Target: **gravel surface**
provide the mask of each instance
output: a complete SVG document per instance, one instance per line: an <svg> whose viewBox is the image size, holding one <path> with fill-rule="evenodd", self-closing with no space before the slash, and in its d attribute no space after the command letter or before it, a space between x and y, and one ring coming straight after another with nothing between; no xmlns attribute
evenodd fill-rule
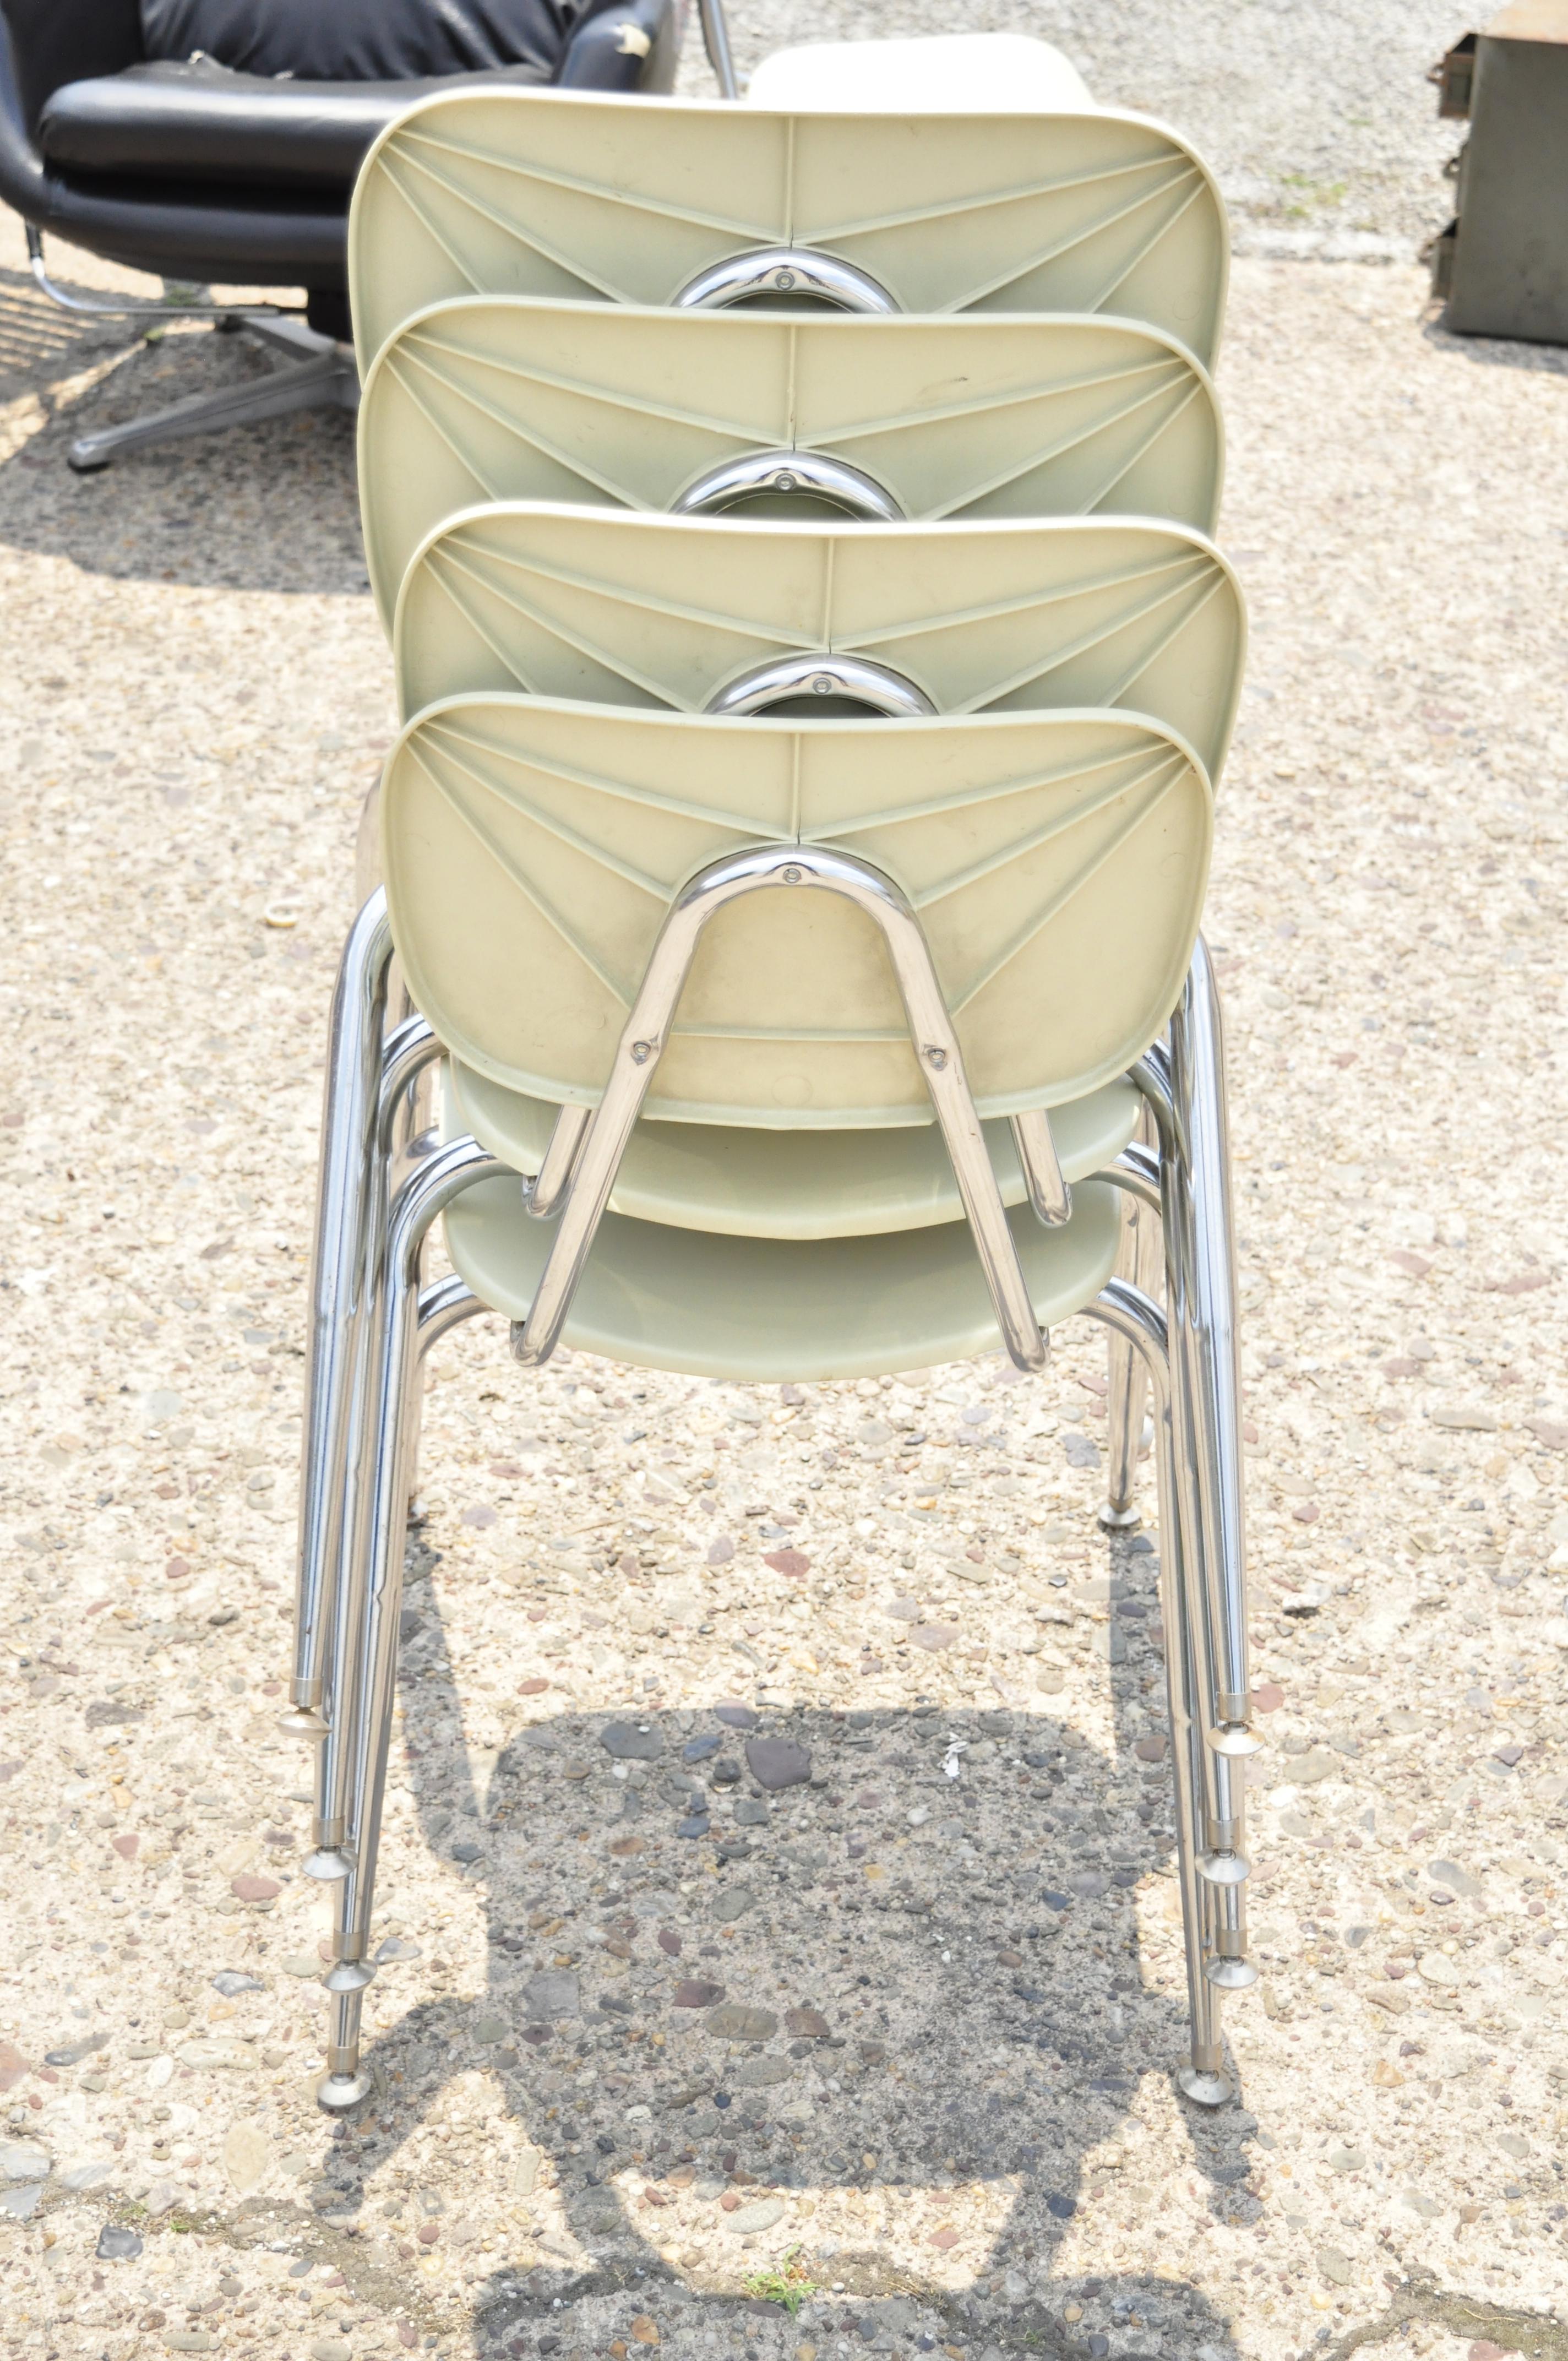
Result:
<svg viewBox="0 0 1568 2361"><path fill-rule="evenodd" d="M1496 12L1468 14L1458 0L1318 0L1310 8L1271 0L1047 0L1031 6L1011 0L979 0L958 17L928 0L745 0L729 10L732 46L742 80L766 54L807 41L992 30L1022 33L1053 42L1077 64L1097 99L1166 118L1199 147L1218 174L1231 210L1238 252L1385 260L1409 258L1453 214L1452 189L1442 170L1461 141L1463 126L1439 123L1426 71L1461 35ZM683 64L683 85L712 92L695 31Z"/></svg>
<svg viewBox="0 0 1568 2361"><path fill-rule="evenodd" d="M389 661L363 587L347 421L315 416L71 478L69 433L259 364L239 343L188 334L130 350L59 324L25 293L14 236L0 277L0 756L11 785L1 982L13 1049L0 1139L13 1178L0 1278L5 1427L0 1810L10 1958L0 2009L6 2349L76 2361L194 2351L350 2361L362 2354L761 2356L1111 2355L1220 2361L1349 2352L1568 2355L1560 2130L1568 2122L1562 1673L1568 1549L1560 1212L1568 524L1561 357L1434 334L1416 269L1244 260L1222 378L1233 444L1224 533L1254 603L1251 681L1223 803L1210 926L1227 990L1245 1316L1258 1702L1254 1935L1264 1986L1227 2012L1242 2102L1199 2117L1174 2095L1181 1979L1160 1729L1155 1527L1113 1550L1097 1535L1103 1348L1071 1329L1037 1387L992 1363L912 1381L756 1391L641 1376L566 1355L529 1387L489 1323L452 1338L432 1370L370 2016L377 2096L352 2125L318 2114L322 1897L299 1873L309 1763L274 1730L286 1665L309 1224L323 1026L361 798L392 725Z"/></svg>

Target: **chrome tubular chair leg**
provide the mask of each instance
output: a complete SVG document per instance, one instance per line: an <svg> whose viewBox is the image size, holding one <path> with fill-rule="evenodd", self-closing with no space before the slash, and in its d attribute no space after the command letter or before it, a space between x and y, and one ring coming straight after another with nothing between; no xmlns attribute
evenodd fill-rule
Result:
<svg viewBox="0 0 1568 2361"><path fill-rule="evenodd" d="M1207 1972L1213 1911L1199 1864L1202 1841L1203 1796L1198 1661L1192 1628L1190 1572L1183 1545L1184 1518L1178 1487L1181 1434L1177 1422L1167 1318L1153 1301L1121 1278L1113 1278L1087 1312L1141 1356L1154 1404L1161 1537L1159 1593L1166 1632L1167 1691L1177 1820L1177 1843L1190 2024L1190 2054L1176 2077L1184 2094L1201 2105L1220 2105L1234 2094L1223 2065L1219 2017L1219 1987Z"/></svg>
<svg viewBox="0 0 1568 2361"><path fill-rule="evenodd" d="M312 1323L306 1377L293 1669L284 1730L316 1741L326 1735L323 1702L345 1477L347 1422L363 1286L368 1201L379 1106L383 1029L391 939L384 895L379 891L366 903L350 932L340 964L331 1016L312 1282Z"/></svg>
<svg viewBox="0 0 1568 2361"><path fill-rule="evenodd" d="M332 1654L335 1667L328 1729L318 1768L317 1816L304 1872L326 1883L346 1880L353 1871L347 1842L357 1749L365 1563L360 1540L367 1513L364 1476L376 1413L374 1389L384 1305L383 1254L389 1192L400 1179L413 1142L410 1135L423 1115L422 1079L440 1053L440 1044L423 1018L407 1017L389 1038L380 1062L372 1165L366 1191L364 1266L352 1390L343 1456L344 1474ZM418 1397L411 1414L411 1435L418 1439ZM413 1444L407 1454L411 1482Z"/></svg>
<svg viewBox="0 0 1568 2361"><path fill-rule="evenodd" d="M957 1036L941 994L918 917L899 887L866 861L817 846L772 844L716 861L689 880L670 907L615 1054L609 1079L584 1137L553 1244L525 1322L513 1325L513 1352L523 1366L540 1367L555 1349L646 1092L665 1048L684 986L703 932L717 911L750 892L781 885L842 895L872 919L882 932L903 998L914 1049L948 1148L1006 1351L1020 1369L1042 1368L1047 1354L965 1073Z"/></svg>
<svg viewBox="0 0 1568 2361"><path fill-rule="evenodd" d="M1108 1475L1107 1498L1099 1511L1099 1523L1108 1532L1131 1531L1142 1521L1136 1500L1137 1463L1145 1412L1146 1380L1141 1357L1114 1332L1108 1340ZM1143 1293L1154 1298L1158 1288L1163 1255L1158 1207L1129 1188L1117 1272ZM1147 1149L1153 1142L1154 1120L1146 1105L1140 1112L1140 1145Z"/></svg>
<svg viewBox="0 0 1568 2361"><path fill-rule="evenodd" d="M1199 1864L1225 1946L1215 1954L1217 1979L1234 1988L1254 1979L1242 1958L1245 1921L1240 1890L1247 1873L1243 1802L1245 1762L1262 1744L1250 1726L1238 1372L1222 1039L1218 995L1205 946L1200 940L1167 1051L1153 1051L1135 1072L1159 1130L1162 1217L1175 1403L1190 1545L1194 1643L1203 1743L1200 1771L1205 1799L1204 1845Z"/></svg>
<svg viewBox="0 0 1568 2361"><path fill-rule="evenodd" d="M1207 949L1200 938L1184 993L1169 1026L1171 1094L1180 1147L1172 1173L1181 1207L1182 1301L1179 1310L1180 1342L1206 1461L1202 1488L1211 1620L1216 1653L1215 1719L1222 1727L1245 1724L1250 1711L1240 1396L1228 1137L1220 998Z"/></svg>
<svg viewBox="0 0 1568 2361"><path fill-rule="evenodd" d="M412 1393L418 1381L421 1309L419 1273L423 1243L432 1224L465 1190L509 1170L469 1137L454 1142L414 1171L398 1193L389 1215L376 1364L368 1389L367 1513L362 1543L365 1574L351 1817L347 1850L351 1869L338 1897L334 1963L324 1979L334 2001L326 2075L317 2091L320 2103L331 2113L355 2105L368 2087L358 2063L360 1994L375 1973L366 1958L390 1734L405 1541L406 1451ZM434 1334L478 1306L469 1299L436 1290L441 1317L431 1324Z"/></svg>
<svg viewBox="0 0 1568 2361"><path fill-rule="evenodd" d="M740 95L731 53L724 0L699 0L699 11L705 49L722 98L728 101L737 101Z"/></svg>

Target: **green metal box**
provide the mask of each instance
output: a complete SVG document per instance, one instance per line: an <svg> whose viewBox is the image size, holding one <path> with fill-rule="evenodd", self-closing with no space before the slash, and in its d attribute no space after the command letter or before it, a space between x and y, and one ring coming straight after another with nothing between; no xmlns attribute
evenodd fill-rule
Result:
<svg viewBox="0 0 1568 2361"><path fill-rule="evenodd" d="M1514 0L1477 35L1466 36L1436 70L1442 115L1470 117L1470 136L1458 161L1457 218L1432 248L1433 292L1446 298L1445 325L1459 333L1568 344L1568 0Z"/></svg>

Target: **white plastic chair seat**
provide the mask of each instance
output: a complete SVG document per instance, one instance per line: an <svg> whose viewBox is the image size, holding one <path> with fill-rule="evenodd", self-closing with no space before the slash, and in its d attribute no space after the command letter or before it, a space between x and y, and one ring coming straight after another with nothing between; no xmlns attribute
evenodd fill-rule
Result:
<svg viewBox="0 0 1568 2361"><path fill-rule="evenodd" d="M844 655L892 669L944 713L1113 706L1149 715L1187 738L1217 780L1232 727L1245 648L1245 610L1234 576L1210 543L1178 529L1108 519L959 525L798 524L722 518L672 521L561 505L498 504L450 518L418 550L405 575L393 628L399 697L405 716L450 695L515 691L617 705L703 712L729 685L779 659Z"/></svg>
<svg viewBox="0 0 1568 2361"><path fill-rule="evenodd" d="M867 861L899 884L917 912L982 1117L1067 1103L1121 1077L1152 1040L1178 998L1195 942L1212 837L1212 789L1190 748L1146 719L1096 711L808 722L658 713L498 695L429 707L402 734L383 774L382 838L391 927L411 994L448 1052L505 1087L557 1103L596 1104L660 928L679 889L706 863L762 843L832 846ZM828 1130L927 1121L929 1097L884 949L870 919L838 895L779 886L720 911L703 936L644 1109L652 1118Z"/></svg>
<svg viewBox="0 0 1568 2361"><path fill-rule="evenodd" d="M901 312L1102 313L1153 324L1211 363L1218 345L1227 282L1227 229L1223 203L1209 169L1173 130L1142 116L1095 106L1055 54L1032 42L985 43L988 57L1004 49L1014 83L1009 110L998 112L992 67L967 40L927 68L925 43L881 45L912 90L892 113L867 88L856 44L810 64L811 52L786 52L758 77L806 79L813 93L798 113L678 99L470 90L424 101L387 128L362 166L349 219L349 286L362 375L388 338L420 308L452 296L506 293L665 307L710 267L761 249L804 246L869 274ZM953 113L948 94L914 95L915 81L970 92L971 114ZM822 88L834 74L855 79L854 96L831 101Z"/></svg>
<svg viewBox="0 0 1568 2361"><path fill-rule="evenodd" d="M747 104L783 113L850 109L869 114L1093 113L1098 109L1077 68L1059 49L1029 37L992 33L811 44L773 52L752 72L746 92Z"/></svg>
<svg viewBox="0 0 1568 2361"><path fill-rule="evenodd" d="M609 1202L612 1211L637 1220L728 1235L796 1240L869 1235L962 1221L963 1210L949 1157L935 1123L867 1131L793 1131L644 1121L633 1132ZM519 1172L537 1173L558 1111L554 1104L510 1091L454 1062L447 1069L448 1132L467 1133ZM1053 1110L1049 1121L1058 1160L1069 1184L1106 1169L1133 1138L1138 1123L1139 1093L1122 1081ZM1023 1204L1026 1187L1009 1125L999 1121L985 1126L988 1148L1005 1204Z"/></svg>
<svg viewBox="0 0 1568 2361"><path fill-rule="evenodd" d="M405 568L429 532L477 503L530 500L667 513L706 475L744 455L773 451L820 453L872 477L910 521L1120 514L1212 529L1223 481L1223 431L1210 379L1183 348L1151 330L1111 319L971 316L936 320L654 310L521 300L469 300L444 303L412 319L381 352L365 385L359 418L359 475L368 571L383 619L389 626ZM779 496L778 513L819 522L839 512L801 498Z"/></svg>
<svg viewBox="0 0 1568 2361"><path fill-rule="evenodd" d="M974 1357L999 1345L996 1323L969 1227L959 1222L867 1238L835 1238L805 1243L704 1234L606 1214L563 1331L566 1345L623 1363L740 1382L814 1381L885 1373ZM515 1321L526 1316L554 1226L525 1213L517 1181L499 1178L470 1189L445 1217L445 1243L454 1268L484 1303ZM1047 1231L1026 1208L1008 1216L1034 1306L1043 1327L1063 1321L1093 1299L1113 1270L1121 1232L1121 1197L1110 1185L1091 1180L1080 1187L1069 1224Z"/></svg>

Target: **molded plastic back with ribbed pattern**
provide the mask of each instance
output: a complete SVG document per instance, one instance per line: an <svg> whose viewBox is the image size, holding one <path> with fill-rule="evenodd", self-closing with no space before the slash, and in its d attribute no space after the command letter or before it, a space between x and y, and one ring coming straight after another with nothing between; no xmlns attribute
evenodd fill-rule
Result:
<svg viewBox="0 0 1568 2361"><path fill-rule="evenodd" d="M706 267L758 247L805 245L869 272L904 312L1098 312L1150 322L1212 362L1222 325L1228 259L1224 211L1208 168L1165 126L1117 112L937 114L785 113L658 98L473 91L427 100L391 125L367 156L355 192L349 234L349 287L362 368L419 307L456 295L510 293L664 306Z"/></svg>
<svg viewBox="0 0 1568 2361"><path fill-rule="evenodd" d="M1203 768L1181 741L1147 721L1099 712L823 723L638 713L514 697L450 700L428 708L402 734L385 772L382 829L392 929L414 999L453 1054L495 1082L556 1101L595 1102L665 913L683 882L707 862L759 840L836 846L869 860L898 881L918 911L982 1115L1073 1099L1122 1073L1149 1044L1175 1002L1196 935L1209 855L1212 797ZM784 887L749 895L718 913L706 932L645 1111L681 1120L839 1128L927 1120L930 1108L885 953L871 921L838 895Z"/></svg>
<svg viewBox="0 0 1568 2361"><path fill-rule="evenodd" d="M912 681L941 713L1121 706L1177 729L1217 780L1232 727L1245 641L1240 589L1211 544L1172 527L1108 520L988 524L798 526L725 518L666 520L554 505L494 505L452 518L421 547L403 581L393 637L403 714L456 694L510 692L701 713L728 684L771 659L835 653L868 659Z"/></svg>
<svg viewBox="0 0 1568 2361"><path fill-rule="evenodd" d="M608 306L469 299L419 314L383 350L366 384L358 424L361 503L371 582L389 623L406 565L427 533L457 511L485 501L535 499L665 512L707 471L746 454L778 449L818 452L872 476L910 519L1076 516L1104 510L1211 529L1220 497L1223 455L1218 407L1208 377L1179 346L1145 328L1107 320L904 319L639 311Z"/></svg>

